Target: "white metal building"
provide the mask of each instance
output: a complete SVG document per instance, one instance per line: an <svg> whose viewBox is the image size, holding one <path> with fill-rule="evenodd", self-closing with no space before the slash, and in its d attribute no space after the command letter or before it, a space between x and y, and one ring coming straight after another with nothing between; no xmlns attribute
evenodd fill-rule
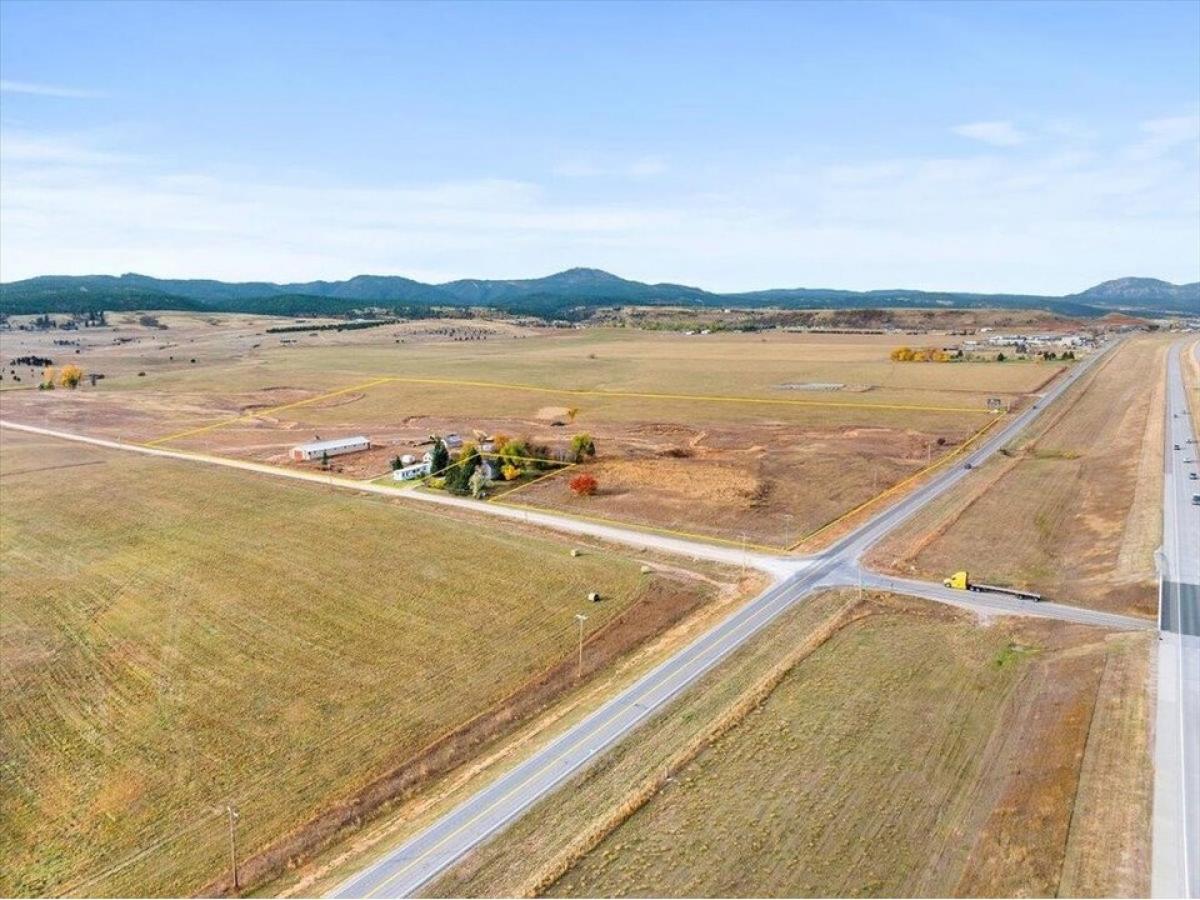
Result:
<svg viewBox="0 0 1200 900"><path fill-rule="evenodd" d="M319 441L295 446L290 450L290 458L296 461L304 461L319 460L326 456L330 457L364 451L370 449L370 441L364 436L350 437Z"/></svg>

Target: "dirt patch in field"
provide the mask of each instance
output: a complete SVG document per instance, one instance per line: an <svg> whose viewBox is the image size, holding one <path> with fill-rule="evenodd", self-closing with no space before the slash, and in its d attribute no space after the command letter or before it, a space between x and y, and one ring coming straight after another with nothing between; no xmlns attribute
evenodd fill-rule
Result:
<svg viewBox="0 0 1200 900"><path fill-rule="evenodd" d="M856 426L822 429L767 423L741 429L707 427L703 429L647 423L597 442L601 449L616 446L625 452L622 457L607 448L596 461L583 464L600 482L595 496L579 498L567 489L568 474L548 478L516 493L512 499L525 505L734 541L781 549L801 536L820 527L945 454L952 452L964 435L934 435L912 430Z"/></svg>
<svg viewBox="0 0 1200 900"><path fill-rule="evenodd" d="M624 460L602 461L589 468L603 486L597 494L602 497L615 496L665 485L683 502L698 502L747 507L753 503L762 486L760 479L736 466L701 460L686 460L667 457L653 460Z"/></svg>

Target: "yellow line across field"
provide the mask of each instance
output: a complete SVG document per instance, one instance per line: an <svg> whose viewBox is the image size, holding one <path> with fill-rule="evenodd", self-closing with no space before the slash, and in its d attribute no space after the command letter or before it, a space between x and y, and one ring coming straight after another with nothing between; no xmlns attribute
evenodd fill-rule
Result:
<svg viewBox="0 0 1200 900"><path fill-rule="evenodd" d="M790 553L805 542L870 506L880 500L902 489L907 485L964 453L1001 419L997 417L986 423L956 449L902 480L805 535L786 548Z"/></svg>
<svg viewBox="0 0 1200 900"><path fill-rule="evenodd" d="M289 403L232 417L183 430L145 442L143 446L152 447L238 423L308 405L348 393L391 383L501 389L570 396L588 396L693 402L711 402L875 410L947 412L988 415L992 418L955 451L872 497L793 543L780 546L761 544L657 526L626 522L616 519L544 508L507 500L509 496L577 465L572 462L492 498L486 502L538 512L550 512L576 519L692 540L700 540L772 553L792 551L801 544L902 488L911 482L963 452L1000 419L994 412L981 408L907 404L868 403L715 395L704 395L598 389L552 388L521 383L505 383L463 379L423 378L385 375L369 381ZM500 456L490 452L482 456Z"/></svg>
<svg viewBox="0 0 1200 900"><path fill-rule="evenodd" d="M512 382L500 383L472 380L389 376L381 380L397 383L419 384L515 390L572 396L592 396L643 399L756 404L904 411L920 411L989 414L989 410L979 407L965 407L906 404L865 403L845 401L821 401L780 398L751 397L728 395L703 395L600 389L554 388Z"/></svg>
<svg viewBox="0 0 1200 900"><path fill-rule="evenodd" d="M502 497L506 497L543 480L552 476L558 475L580 464L576 463L562 463L560 468L545 473L523 484L517 486L508 491L489 500L489 502L496 502Z"/></svg>
<svg viewBox="0 0 1200 900"><path fill-rule="evenodd" d="M539 513L565 517L587 522L656 534L725 545L777 554L790 549L784 546L766 545L718 537L711 535L672 529L665 527L565 511L550 507L543 507L508 501L505 498L516 490L496 497L488 501L497 505ZM543 477L560 473L555 472Z"/></svg>
<svg viewBox="0 0 1200 900"><path fill-rule="evenodd" d="M306 405L354 391L366 389L393 380L389 378L380 378L367 382L347 387L290 403L233 417L181 431L146 442L144 446L155 446L189 436L202 433L239 422L252 420L261 415L271 415L286 410Z"/></svg>

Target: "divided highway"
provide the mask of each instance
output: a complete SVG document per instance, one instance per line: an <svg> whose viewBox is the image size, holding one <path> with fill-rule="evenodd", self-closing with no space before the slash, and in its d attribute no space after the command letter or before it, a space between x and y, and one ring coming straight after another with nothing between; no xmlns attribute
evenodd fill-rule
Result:
<svg viewBox="0 0 1200 900"><path fill-rule="evenodd" d="M1078 364L1035 405L1015 417L968 455L967 459L941 471L920 488L834 544L823 554L795 561L796 570L555 739L442 818L339 886L333 897L408 897L475 847L491 837L614 745L783 612L824 584L856 583L861 554L881 537L968 474L968 466L975 467L1009 441L1107 353L1107 349ZM1006 612L1055 615L1062 607L1021 603L1012 599L997 602ZM1107 616L1120 621L1095 622L1123 627L1147 627L1147 622ZM1081 610L1069 610L1071 621L1077 621Z"/></svg>
<svg viewBox="0 0 1200 900"><path fill-rule="evenodd" d="M1161 592L1157 706L1155 736L1155 778L1152 875L1153 897L1200 897L1200 506L1192 502L1193 495L1200 495L1200 445L1195 444L1196 428L1189 411L1181 369L1180 346L1171 347L1167 371L1163 512L1163 543L1160 555ZM1192 351L1200 354L1200 344Z"/></svg>

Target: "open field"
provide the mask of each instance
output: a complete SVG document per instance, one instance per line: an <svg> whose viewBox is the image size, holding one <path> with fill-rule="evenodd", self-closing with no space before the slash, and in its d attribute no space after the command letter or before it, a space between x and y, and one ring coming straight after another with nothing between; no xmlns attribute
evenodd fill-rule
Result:
<svg viewBox="0 0 1200 900"><path fill-rule="evenodd" d="M1168 337L1144 336L1132 338L1064 397L1058 409L966 480L961 490L938 500L874 549L869 562L890 571L939 580L955 570L967 569L977 581L1014 585L1037 591L1056 601L1151 617L1157 613L1156 575L1153 556L1161 535L1163 376Z"/></svg>
<svg viewBox="0 0 1200 900"><path fill-rule="evenodd" d="M643 559L597 549L572 559L564 542L368 497L5 432L0 447L0 581L4 586L0 659L0 742L6 773L0 795L0 893L175 894L197 891L224 873L227 860L225 803L240 809L239 844L244 861L285 835L296 838L370 810L371 804L450 767L575 683L576 611L588 614L585 677L733 586L728 582L655 566L654 575L640 574ZM599 590L604 602L587 603L588 590Z"/></svg>
<svg viewBox="0 0 1200 900"><path fill-rule="evenodd" d="M819 597L795 609L657 720L488 846L482 847L429 889L431 895L681 896L1142 895L1149 887L1150 764L1148 743L1150 635L1112 633L1036 620L1000 618L986 622L920 601L844 592Z"/></svg>
<svg viewBox="0 0 1200 900"><path fill-rule="evenodd" d="M892 363L887 354L907 336L784 333L688 335L622 329L534 329L481 321L421 321L348 332L264 334L265 321L231 323L227 347L213 346L218 327L199 317L161 314L167 332L125 324L119 336L136 338L124 346L147 375L123 374L73 392L5 391L0 400L3 415L25 423L287 465L287 449L312 437L365 433L375 445L371 452L334 461L345 474L370 480L386 473L393 455L423 452L431 433L504 434L562 451L573 432L588 431L600 450L592 466L602 486L596 496L581 500L567 490L566 477L549 479L513 498L532 507L782 549L953 450L993 418L984 410L989 396L1020 406L1062 369L1054 363ZM174 348L154 349L162 334L204 342L194 365ZM0 336L6 356L12 343L50 339L22 332Z"/></svg>
<svg viewBox="0 0 1200 900"><path fill-rule="evenodd" d="M1005 330L1021 329L1041 332L1072 331L1092 323L1039 310L996 309L902 308L879 309L858 308L802 310L674 307L625 307L614 310L598 310L593 317L597 323L618 323L646 329L736 329L749 327L766 328L774 327L843 330L880 330L891 329L922 334L932 331L974 330L983 327Z"/></svg>

